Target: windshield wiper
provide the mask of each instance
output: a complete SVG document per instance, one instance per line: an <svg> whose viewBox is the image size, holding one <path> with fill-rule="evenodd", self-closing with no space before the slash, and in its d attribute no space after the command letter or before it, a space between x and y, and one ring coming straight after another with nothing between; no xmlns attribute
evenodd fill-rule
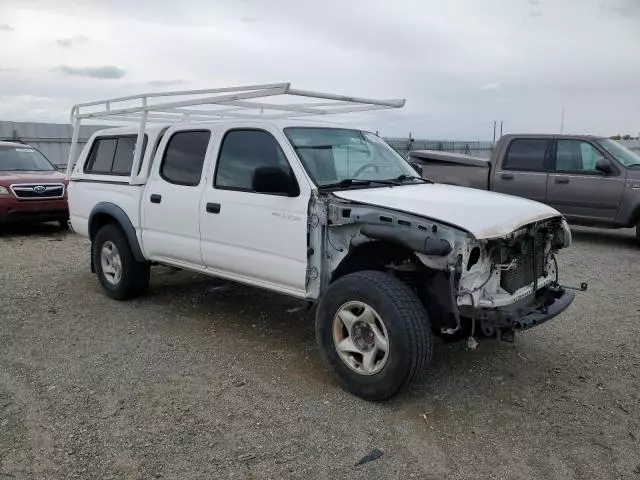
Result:
<svg viewBox="0 0 640 480"><path fill-rule="evenodd" d="M410 180L415 180L420 181L424 183L434 183L434 182L428 179L421 177L403 174L402 174L391 180L401 183Z"/></svg>
<svg viewBox="0 0 640 480"><path fill-rule="evenodd" d="M353 186L367 186L373 184L380 184L390 186L394 186L399 184L394 180L383 180L363 179L359 179L347 178L338 182L320 185L318 187L319 189L342 188L347 188Z"/></svg>

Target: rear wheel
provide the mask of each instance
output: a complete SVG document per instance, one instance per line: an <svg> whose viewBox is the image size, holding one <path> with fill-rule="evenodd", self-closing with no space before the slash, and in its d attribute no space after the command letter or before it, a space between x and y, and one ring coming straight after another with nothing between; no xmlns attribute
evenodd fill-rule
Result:
<svg viewBox="0 0 640 480"><path fill-rule="evenodd" d="M639 220L636 226L636 237L639 242L640 240L640 220Z"/></svg>
<svg viewBox="0 0 640 480"><path fill-rule="evenodd" d="M101 228L96 235L92 246L93 250L93 258L95 270L99 280L108 297L118 300L124 300L134 298L144 293L148 289L150 272L148 263L135 261L127 239L119 227L112 223Z"/></svg>
<svg viewBox="0 0 640 480"><path fill-rule="evenodd" d="M432 353L432 336L426 311L415 293L405 284L393 276L377 271L363 271L344 276L330 286L320 300L316 317L316 334L321 354L326 365L332 369L342 387L348 391L367 400L384 400L404 389L428 367Z"/></svg>

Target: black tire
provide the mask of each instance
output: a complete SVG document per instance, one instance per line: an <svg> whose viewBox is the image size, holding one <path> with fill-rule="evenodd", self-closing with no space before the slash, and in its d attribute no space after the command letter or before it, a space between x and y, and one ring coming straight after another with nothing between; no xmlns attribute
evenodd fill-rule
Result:
<svg viewBox="0 0 640 480"><path fill-rule="evenodd" d="M58 223L61 230L66 231L69 229L68 222L68 220L58 220Z"/></svg>
<svg viewBox="0 0 640 480"><path fill-rule="evenodd" d="M640 240L640 220L639 220L636 226L636 238L639 242Z"/></svg>
<svg viewBox="0 0 640 480"><path fill-rule="evenodd" d="M134 258L129 244L124 234L116 224L110 224L100 228L95 237L92 245L95 270L101 285L107 296L117 300L126 300L141 296L148 288L149 284L150 268L147 262L138 262ZM122 271L121 277L117 283L113 284L108 281L102 269L101 254L105 242L112 242L118 250Z"/></svg>
<svg viewBox="0 0 640 480"><path fill-rule="evenodd" d="M404 389L427 369L432 355L432 336L429 319L424 307L415 293L404 283L391 275L377 271L361 271L344 276L331 284L319 301L315 323L317 340L324 363L333 371L342 387L353 394L367 400L379 401L389 398ZM360 374L350 368L341 358L336 348L333 336L333 324L335 316L342 306L351 301L363 302L375 310L386 327L389 343L388 358L380 371L371 375Z"/></svg>

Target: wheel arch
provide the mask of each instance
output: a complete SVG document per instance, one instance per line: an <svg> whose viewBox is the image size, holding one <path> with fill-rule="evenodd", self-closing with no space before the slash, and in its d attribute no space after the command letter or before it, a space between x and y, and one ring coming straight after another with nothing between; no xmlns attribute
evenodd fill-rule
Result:
<svg viewBox="0 0 640 480"><path fill-rule="evenodd" d="M629 224L629 227L637 227L640 223L640 202L634 209L632 214L631 216L631 220Z"/></svg>
<svg viewBox="0 0 640 480"><path fill-rule="evenodd" d="M384 270L386 265L392 262L405 260L410 258L414 253L412 250L398 243L386 240L375 240L351 247L347 254L333 271L331 277L331 283L348 274L366 270Z"/></svg>
<svg viewBox="0 0 640 480"><path fill-rule="evenodd" d="M132 253L135 259L140 262L147 262L143 254L137 237L135 228L127 214L121 207L109 202L100 202L93 208L89 217L89 237L92 242L100 228L108 224L117 224L124 234L131 248Z"/></svg>

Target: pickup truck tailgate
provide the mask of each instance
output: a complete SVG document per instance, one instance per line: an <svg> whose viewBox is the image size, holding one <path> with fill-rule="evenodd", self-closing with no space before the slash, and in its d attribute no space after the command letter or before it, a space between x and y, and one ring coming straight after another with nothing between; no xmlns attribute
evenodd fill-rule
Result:
<svg viewBox="0 0 640 480"><path fill-rule="evenodd" d="M423 176L436 182L441 183L488 190L491 165L489 161L481 158L459 154L438 151L424 150L410 152L410 161L418 163L422 165Z"/></svg>

